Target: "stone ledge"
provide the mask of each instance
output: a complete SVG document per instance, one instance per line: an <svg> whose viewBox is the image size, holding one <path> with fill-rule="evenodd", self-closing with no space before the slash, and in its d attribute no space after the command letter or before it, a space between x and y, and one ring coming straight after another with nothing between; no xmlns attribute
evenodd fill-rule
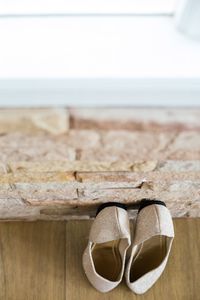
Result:
<svg viewBox="0 0 200 300"><path fill-rule="evenodd" d="M111 162L101 161L82 161L78 160L74 161L56 161L53 160L49 161L21 161L4 163L0 163L0 174L11 173L29 173L64 172L73 172L71 173L80 172L120 172L148 172L152 171L169 172L184 172L188 175L188 172L200 172L200 160L174 160L160 161L156 160L128 161L115 161ZM95 176L95 173L92 174Z"/></svg>
<svg viewBox="0 0 200 300"><path fill-rule="evenodd" d="M120 201L128 204L130 211L130 216L134 216L140 199L146 197L162 199L166 202L174 217L200 217L200 109L144 109L140 108L102 109L75 109L71 108L27 109L0 109L0 220L21 220L52 219L89 218L93 216L98 205L106 201Z"/></svg>
<svg viewBox="0 0 200 300"><path fill-rule="evenodd" d="M81 164L81 162L73 162L73 166L64 161L56 162L19 162L7 164L7 168L3 167L0 179L0 219L25 219L29 220L42 219L46 220L53 219L88 218L93 217L99 204L108 201L119 201L127 204L130 210L130 217L134 216L140 199L145 198L154 198L161 199L166 202L174 217L200 217L200 161L144 161L132 163L125 163L113 166L108 162L100 163Z"/></svg>

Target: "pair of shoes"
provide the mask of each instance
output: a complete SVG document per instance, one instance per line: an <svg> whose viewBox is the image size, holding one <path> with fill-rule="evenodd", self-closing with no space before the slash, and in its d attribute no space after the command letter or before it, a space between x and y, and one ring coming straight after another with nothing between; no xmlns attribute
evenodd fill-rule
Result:
<svg viewBox="0 0 200 300"><path fill-rule="evenodd" d="M126 206L123 204L115 202L110 202L102 204L98 209L97 214L90 231L88 244L83 254L83 267L86 275L91 284L100 292L107 292L115 288L121 281L125 272L126 284L135 294L144 294L156 282L164 270L168 260L174 236L174 230L171 215L164 202L156 200L143 199L140 204L135 224L133 240L131 246L131 238L128 214ZM128 258L127 251L129 246L131 251Z"/></svg>

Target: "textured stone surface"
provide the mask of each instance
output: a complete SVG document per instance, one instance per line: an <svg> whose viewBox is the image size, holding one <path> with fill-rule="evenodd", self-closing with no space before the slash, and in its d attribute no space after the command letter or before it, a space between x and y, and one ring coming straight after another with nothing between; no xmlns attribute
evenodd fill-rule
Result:
<svg viewBox="0 0 200 300"><path fill-rule="evenodd" d="M149 161L138 163L132 164L132 170L122 171L91 171L73 171L66 170L68 166L61 163L53 164L49 163L49 169L47 162L43 163L26 162L24 163L13 163L7 166L8 173L2 173L0 179L0 218L5 219L9 217L13 219L65 219L78 217L82 217L86 218L94 216L96 209L100 203L108 201L119 201L127 204L130 210L130 216L135 216L140 199L145 198L154 198L161 199L166 202L174 217L200 217L200 163L195 161L182 162L182 161Z"/></svg>
<svg viewBox="0 0 200 300"><path fill-rule="evenodd" d="M72 127L78 129L83 129L81 128L90 129L115 129L138 130L147 131L184 130L189 130L193 129L198 130L200 129L200 109L186 109L182 108L174 109L150 108L106 108L102 109L88 108L81 109L77 108L78 109L71 109L70 111L72 123Z"/></svg>
<svg viewBox="0 0 200 300"><path fill-rule="evenodd" d="M142 160L200 160L200 132L193 131L176 133L176 132L157 133L153 132L125 131L124 130L112 131L75 130L71 130L67 133L59 136L45 133L30 134L19 132L15 132L4 134L0 136L0 162L25 161L45 161L49 160L53 161L58 160L76 161L94 162L94 164L99 161L109 163L121 163Z"/></svg>
<svg viewBox="0 0 200 300"><path fill-rule="evenodd" d="M160 133L138 132L120 131L112 131L100 132L101 140L101 145L85 148L79 148L79 152L80 160L107 161L124 161L144 160L165 159L166 154L166 150L168 146L174 138L175 134L173 133L165 133L167 134Z"/></svg>
<svg viewBox="0 0 200 300"><path fill-rule="evenodd" d="M92 172L94 179L96 175L94 172L103 172L107 171L112 172L116 171L118 172L122 171L127 172L133 171L134 172L148 172L152 171L169 172L181 172L187 176L188 172L200 172L200 161L194 160L181 161L177 160L161 161L153 160L155 161L122 161L112 162L90 161L50 161L38 161L30 162L32 161L13 162L7 163L9 164L0 163L0 172L5 173L6 168L12 172L31 172L35 173L44 172L82 172ZM115 173L117 178L120 173Z"/></svg>
<svg viewBox="0 0 200 300"><path fill-rule="evenodd" d="M86 172L121 171L140 171L146 172L151 171L155 169L158 163L157 161L126 161L105 162L99 161L82 161L78 160L74 161L55 161L44 161L38 162L36 161L32 162L28 161L16 162L11 162L8 164L0 164L0 172L7 168L12 171L15 172L54 172L58 171L63 172L67 171L68 172L73 172L82 171ZM94 175L95 177L95 172Z"/></svg>
<svg viewBox="0 0 200 300"><path fill-rule="evenodd" d="M189 159L198 160L200 157L200 131L194 131L190 132L180 132L173 141L173 143L171 143L166 151L166 156L168 159L183 160L191 160Z"/></svg>
<svg viewBox="0 0 200 300"><path fill-rule="evenodd" d="M11 132L16 132L16 131L29 133L38 132L46 132L57 135L65 133L69 127L69 118L67 110L62 108L56 109L52 108L46 109L23 109L0 109L0 134Z"/></svg>
<svg viewBox="0 0 200 300"><path fill-rule="evenodd" d="M174 217L200 217L200 110L180 109L140 109L135 109L30 109L10 109L0 110L0 220L32 220L41 219L45 220L56 219L87 218L95 216L95 211L100 203L110 201L124 202L128 205L130 217L136 216L138 205L141 198L157 198L166 202Z"/></svg>
<svg viewBox="0 0 200 300"><path fill-rule="evenodd" d="M67 140L66 135L61 135L57 136L49 134L40 133L36 134L30 133L15 132L6 134L0 136L0 162L17 161L21 161L58 160L74 160L76 157L76 151L74 148L67 146Z"/></svg>
<svg viewBox="0 0 200 300"><path fill-rule="evenodd" d="M94 183L114 183L118 184L121 183L121 185L125 184L131 187L131 183L136 182L136 183L140 183L144 181L153 182L163 182L168 180L172 181L191 180L191 181L196 180L200 180L200 172L169 172L171 171L161 173L160 171L148 172L121 172L117 171L119 172L100 172L102 173L97 172L93 173L94 172L77 172L76 177L78 178L79 182Z"/></svg>

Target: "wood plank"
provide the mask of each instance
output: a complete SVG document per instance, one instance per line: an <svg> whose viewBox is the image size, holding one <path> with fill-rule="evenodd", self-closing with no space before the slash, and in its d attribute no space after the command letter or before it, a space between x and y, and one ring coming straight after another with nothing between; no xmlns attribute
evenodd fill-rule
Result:
<svg viewBox="0 0 200 300"><path fill-rule="evenodd" d="M65 297L65 223L61 222L33 222L29 223L19 222L21 223L14 222L12 223L0 223L0 300L7 300L63 300Z"/></svg>
<svg viewBox="0 0 200 300"><path fill-rule="evenodd" d="M64 299L77 300L103 299L107 300L114 299L118 300L127 299L138 299L153 300L157 299L190 300L198 300L200 292L199 280L200 272L200 219L175 219L175 228L176 236L169 262L164 274L152 289L145 296L137 296L130 292L124 283L110 293L104 294L99 293L90 286L83 272L81 262L82 253L87 241L91 221L70 221L66 223L57 222L5 223L0 223L0 299L5 300L47 300L56 299L60 300ZM66 242L66 253L65 250L65 240Z"/></svg>
<svg viewBox="0 0 200 300"><path fill-rule="evenodd" d="M83 272L81 263L82 253L86 245L91 221L73 221L67 222L66 229L66 299L75 300L79 299L84 300L101 300L112 300L110 299L120 300L124 299L129 300L137 299L154 300L161 299L166 300L170 299L177 300L195 300L199 299L200 291L199 279L200 277L200 254L199 250L200 246L200 219L175 219L175 229L176 235L170 259L166 269L164 273L154 287L144 295L140 296L136 296L128 289L124 283L114 290L106 294L101 294L91 287Z"/></svg>

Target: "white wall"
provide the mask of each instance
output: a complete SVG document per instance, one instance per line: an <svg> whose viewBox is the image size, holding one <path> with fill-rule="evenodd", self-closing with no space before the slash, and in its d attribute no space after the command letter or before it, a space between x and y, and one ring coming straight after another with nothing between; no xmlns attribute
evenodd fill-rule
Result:
<svg viewBox="0 0 200 300"><path fill-rule="evenodd" d="M176 31L171 17L71 17L67 18L38 18L0 19L0 78L120 78L200 78L200 42L191 40Z"/></svg>
<svg viewBox="0 0 200 300"><path fill-rule="evenodd" d="M64 17L0 18L0 106L15 105L24 105L24 103L31 105L47 105L51 103L71 105L75 104L96 105L112 105L116 103L120 105L139 105L147 103L165 105L198 105L200 98L200 43L184 36L175 29L173 18L168 16L117 16L109 17L76 16L72 17Z"/></svg>

